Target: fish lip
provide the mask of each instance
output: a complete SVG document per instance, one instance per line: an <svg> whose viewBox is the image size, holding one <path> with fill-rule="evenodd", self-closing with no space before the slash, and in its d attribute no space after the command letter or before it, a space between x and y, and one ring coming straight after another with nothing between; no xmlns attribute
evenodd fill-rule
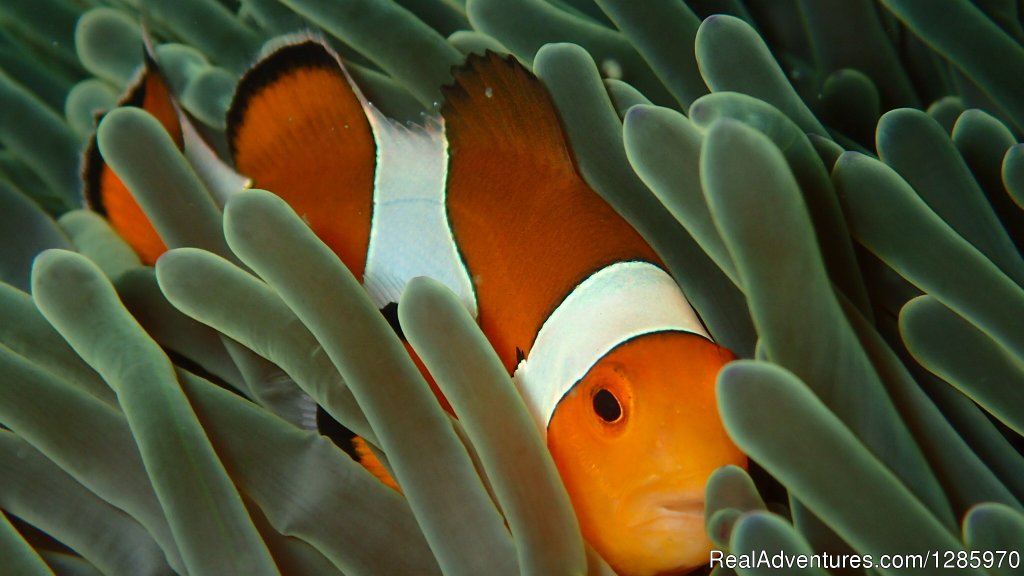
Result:
<svg viewBox="0 0 1024 576"><path fill-rule="evenodd" d="M698 497L668 498L654 507L660 512L675 517L695 517L704 518L705 504L703 496Z"/></svg>
<svg viewBox="0 0 1024 576"><path fill-rule="evenodd" d="M641 483L622 504L632 506L631 514L624 524L626 533L645 555L647 573L659 576L681 575L694 569L707 559L703 549L706 539L704 523L705 502L704 489L696 487L692 481L680 482L678 477L667 479L661 476Z"/></svg>
<svg viewBox="0 0 1024 576"><path fill-rule="evenodd" d="M698 520L703 521L705 508L704 494L700 492L674 490L670 491L660 491L652 495L648 495L642 500L643 504L640 508L641 512L632 524L632 528L648 527L652 525L690 520Z"/></svg>
<svg viewBox="0 0 1024 576"><path fill-rule="evenodd" d="M698 499L676 500L666 502L658 508L673 515L688 516L704 516L705 505L703 497Z"/></svg>

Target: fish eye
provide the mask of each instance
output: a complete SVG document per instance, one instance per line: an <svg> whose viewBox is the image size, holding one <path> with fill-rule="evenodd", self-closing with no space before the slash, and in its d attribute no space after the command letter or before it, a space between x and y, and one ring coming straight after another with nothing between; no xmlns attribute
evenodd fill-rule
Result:
<svg viewBox="0 0 1024 576"><path fill-rule="evenodd" d="M619 421L622 417L622 407L617 397L610 391L604 388L600 388L592 397L593 408L598 417L607 423L613 423Z"/></svg>

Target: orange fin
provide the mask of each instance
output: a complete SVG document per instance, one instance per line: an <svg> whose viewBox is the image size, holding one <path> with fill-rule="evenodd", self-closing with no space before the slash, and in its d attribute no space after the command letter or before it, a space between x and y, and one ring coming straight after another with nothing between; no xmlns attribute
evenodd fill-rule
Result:
<svg viewBox="0 0 1024 576"><path fill-rule="evenodd" d="M251 179L254 187L270 190L287 201L325 243L335 251L358 279L362 277L370 234L376 151L373 134L363 108L364 102L336 55L324 44L312 38L279 47L260 61L244 75L237 88L227 119L227 135L237 171Z"/></svg>
<svg viewBox="0 0 1024 576"><path fill-rule="evenodd" d="M485 55L469 54L464 66L453 69L454 83L441 89L446 101L441 108L451 149L458 149L467 163L480 158L481 164L503 163L507 169L536 167L562 177L569 177L575 174L572 157L551 99L540 81L511 55L502 56L488 50Z"/></svg>
<svg viewBox="0 0 1024 576"><path fill-rule="evenodd" d="M144 264L151 265L167 248L140 207L124 184L105 162L99 152L94 134L86 148L83 161L83 175L86 205L107 218L113 227L136 252ZM179 148L183 147L183 136L178 114L167 84L151 56L147 52L144 65L137 78L130 86L120 101L118 106L134 106L146 110L160 122Z"/></svg>
<svg viewBox="0 0 1024 576"><path fill-rule="evenodd" d="M469 55L465 66L454 71L455 84L442 89L447 100L442 108L450 149L447 197L449 221L464 261L475 281L480 323L510 373L529 350L542 323L572 289L596 270L615 262L634 260L658 262L656 255L639 234L596 193L580 176L553 102L542 83L515 59L490 52L483 56Z"/></svg>
<svg viewBox="0 0 1024 576"><path fill-rule="evenodd" d="M352 439L353 446L357 455L357 461L366 469L383 483L395 490L401 492L397 483L363 438L357 436Z"/></svg>

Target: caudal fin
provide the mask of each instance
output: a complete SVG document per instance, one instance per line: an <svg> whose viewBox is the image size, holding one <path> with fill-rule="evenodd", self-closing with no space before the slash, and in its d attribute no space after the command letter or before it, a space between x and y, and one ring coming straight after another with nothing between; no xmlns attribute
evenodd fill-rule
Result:
<svg viewBox="0 0 1024 576"><path fill-rule="evenodd" d="M395 490L401 492L401 490L397 483L382 463L363 438L359 437L354 437L352 441L357 457L357 461L368 471L380 480L381 482Z"/></svg>

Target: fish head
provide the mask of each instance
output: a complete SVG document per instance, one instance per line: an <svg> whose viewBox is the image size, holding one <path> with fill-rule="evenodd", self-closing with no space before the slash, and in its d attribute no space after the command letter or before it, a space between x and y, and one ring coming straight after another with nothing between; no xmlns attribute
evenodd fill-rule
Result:
<svg viewBox="0 0 1024 576"><path fill-rule="evenodd" d="M548 426L548 445L575 508L585 538L616 572L625 576L683 573L708 562L711 546L704 528L704 486L711 473L721 466L732 464L746 467L746 458L727 436L717 410L715 383L719 369L735 357L703 336L675 331L648 334L626 341L604 355L558 404Z"/></svg>

